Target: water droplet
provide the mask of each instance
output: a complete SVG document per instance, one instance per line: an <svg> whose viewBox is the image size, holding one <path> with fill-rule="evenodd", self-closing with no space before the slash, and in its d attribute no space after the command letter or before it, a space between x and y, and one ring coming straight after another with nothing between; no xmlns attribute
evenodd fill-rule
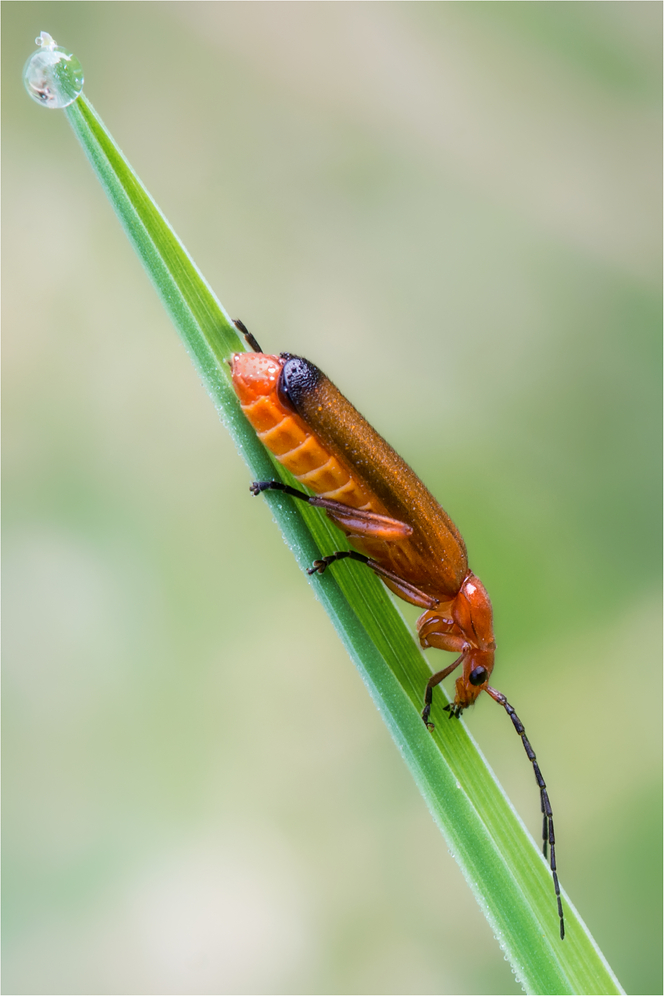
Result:
<svg viewBox="0 0 664 996"><path fill-rule="evenodd" d="M57 45L52 37L47 32L41 32L35 42L40 48L32 54L26 63L23 72L23 79L27 92L37 103L50 108L63 108L73 103L82 92L84 79L82 67L75 56Z"/></svg>

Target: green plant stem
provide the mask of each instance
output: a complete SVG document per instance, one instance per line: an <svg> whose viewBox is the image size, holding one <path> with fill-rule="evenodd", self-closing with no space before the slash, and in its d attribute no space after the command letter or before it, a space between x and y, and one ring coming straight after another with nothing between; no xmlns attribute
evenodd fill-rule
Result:
<svg viewBox="0 0 664 996"><path fill-rule="evenodd" d="M447 722L438 693L432 717L437 727L432 735L420 719L423 690L431 671L382 584L362 566L346 562L309 581L329 614L412 773L427 804L522 985L530 993L608 994L624 992L565 894L566 941L560 942L550 871L462 722ZM242 414L231 386L227 358L243 347L231 320L84 96L65 110L72 126L192 358L204 384L255 479L290 478L268 455ZM304 570L315 558L346 545L341 533L316 510L273 492L265 497L286 541Z"/></svg>

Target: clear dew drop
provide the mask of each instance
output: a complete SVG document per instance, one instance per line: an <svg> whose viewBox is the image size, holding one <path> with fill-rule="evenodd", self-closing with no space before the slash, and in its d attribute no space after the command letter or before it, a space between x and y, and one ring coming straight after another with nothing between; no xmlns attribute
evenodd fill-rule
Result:
<svg viewBox="0 0 664 996"><path fill-rule="evenodd" d="M66 107L75 101L82 91L84 79L82 67L75 56L57 45L53 38L47 33L42 31L35 42L39 47L26 62L23 72L23 81L29 95L38 103L46 107L58 109Z"/></svg>

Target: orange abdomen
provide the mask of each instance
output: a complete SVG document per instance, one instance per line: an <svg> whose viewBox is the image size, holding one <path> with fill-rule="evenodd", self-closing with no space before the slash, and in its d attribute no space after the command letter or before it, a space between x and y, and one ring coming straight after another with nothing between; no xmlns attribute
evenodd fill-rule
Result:
<svg viewBox="0 0 664 996"><path fill-rule="evenodd" d="M344 465L324 447L299 416L285 408L278 396L278 381L283 362L279 357L265 354L237 353L232 358L233 383L243 411L263 443L294 476L299 482L323 497L360 509L379 511L378 503L372 500L360 483Z"/></svg>

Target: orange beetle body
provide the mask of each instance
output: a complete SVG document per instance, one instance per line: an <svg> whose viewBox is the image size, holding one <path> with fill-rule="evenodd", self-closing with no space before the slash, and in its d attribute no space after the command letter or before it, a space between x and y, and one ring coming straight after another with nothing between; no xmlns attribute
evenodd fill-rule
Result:
<svg viewBox="0 0 664 996"><path fill-rule="evenodd" d="M471 705L482 690L487 689L495 653L490 600L480 580L469 570L465 543L450 518L410 468L354 408L322 372L310 362L287 354L237 353L232 358L233 383L242 409L263 443L300 483L331 503L340 503L344 508L326 508L327 514L344 533L355 548L370 559L387 586L398 596L426 610L416 623L422 646L452 651L463 656L463 672L457 681L455 704L457 713ZM472 684L469 676L481 664L487 677L480 684Z"/></svg>
<svg viewBox="0 0 664 996"><path fill-rule="evenodd" d="M233 354L231 365L233 385L243 411L263 443L313 496L277 481L254 482L251 488L254 495L273 488L321 508L344 533L355 550L338 552L315 562L309 573L322 572L333 562L350 557L368 565L397 596L424 609L416 624L421 645L459 653L459 658L432 676L426 686L422 717L428 727L434 687L461 665L454 702L444 708L456 718L485 691L506 710L531 762L540 792L545 856L548 848L560 924L560 936L564 939L564 920L556 867L553 816L545 782L521 721L503 694L489 685L495 654L491 603L485 588L469 568L465 544L455 524L415 474L314 364L293 354L266 355L240 321L235 323L254 351Z"/></svg>

